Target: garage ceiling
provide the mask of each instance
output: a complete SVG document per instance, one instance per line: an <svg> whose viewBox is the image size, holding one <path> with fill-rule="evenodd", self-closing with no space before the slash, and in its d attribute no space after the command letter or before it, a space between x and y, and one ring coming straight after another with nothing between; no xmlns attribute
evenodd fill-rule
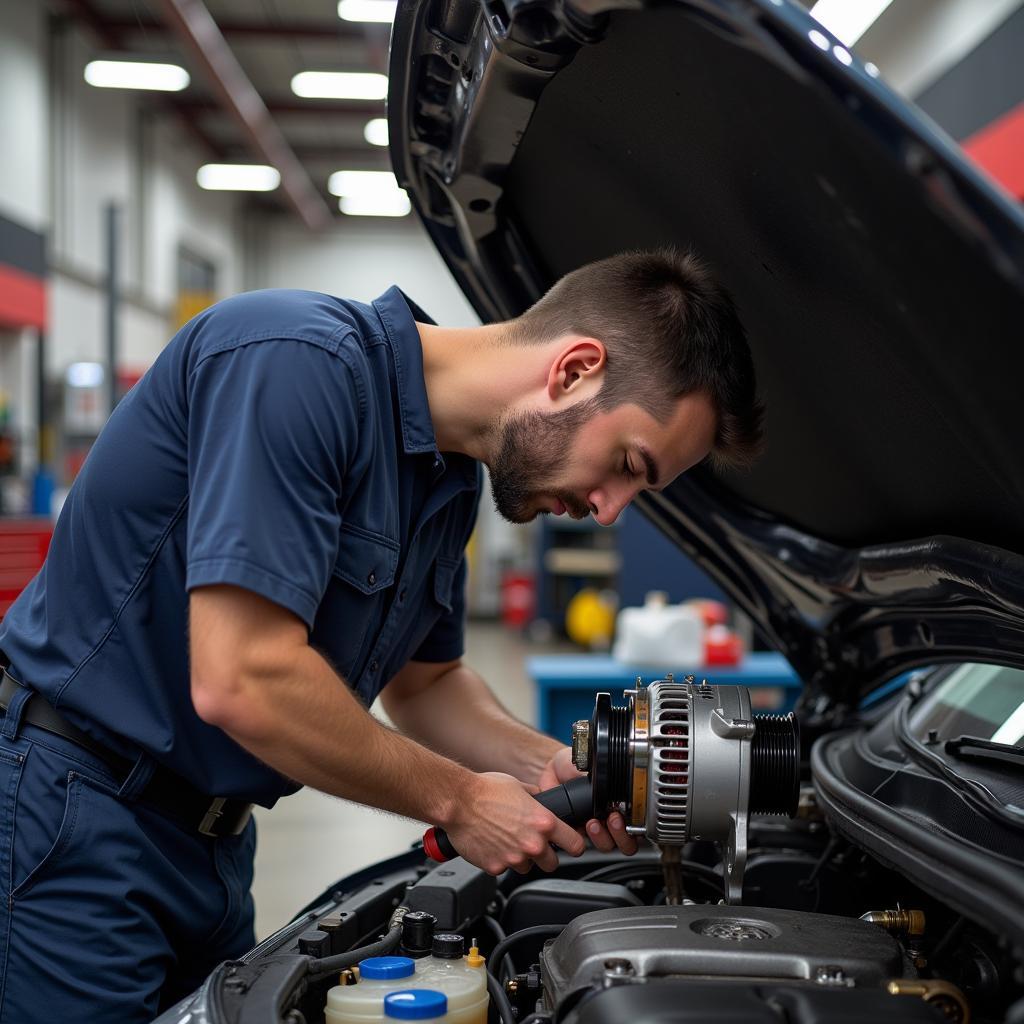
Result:
<svg viewBox="0 0 1024 1024"><path fill-rule="evenodd" d="M289 82L298 71L371 71L386 74L390 24L345 22L338 17L336 0L53 0L53 11L80 24L97 44L97 55L124 54L170 58L188 69L192 82L182 93L147 96L143 102L174 114L196 139L207 161L277 163L260 150L260 132L284 147L273 152L287 164L294 157L289 173L282 166L282 189L256 201L288 205L311 227L321 226L331 215L339 217L336 199L326 192L327 176L339 169L391 170L386 149L366 143L362 133L368 120L386 115L384 101L301 99L292 93ZM199 47L222 47L224 59L240 68L244 81L225 81L191 41L182 21L201 26L208 14L218 31L212 39L202 36ZM249 82L269 114L269 118L245 101L244 79ZM231 92L240 93L244 118L233 107Z"/></svg>

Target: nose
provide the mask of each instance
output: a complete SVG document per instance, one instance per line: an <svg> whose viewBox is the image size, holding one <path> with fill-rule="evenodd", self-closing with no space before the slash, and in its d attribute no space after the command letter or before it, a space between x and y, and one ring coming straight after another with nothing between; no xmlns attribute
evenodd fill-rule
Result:
<svg viewBox="0 0 1024 1024"><path fill-rule="evenodd" d="M588 496L593 517L600 525L609 526L613 524L626 506L630 503L641 488L637 485L613 485L595 489Z"/></svg>

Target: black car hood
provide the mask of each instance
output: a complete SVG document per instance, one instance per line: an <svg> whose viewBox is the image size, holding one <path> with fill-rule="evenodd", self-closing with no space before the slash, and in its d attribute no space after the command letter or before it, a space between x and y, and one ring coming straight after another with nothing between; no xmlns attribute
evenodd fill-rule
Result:
<svg viewBox="0 0 1024 1024"><path fill-rule="evenodd" d="M704 466L638 501L644 512L723 586L806 681L804 708L835 719L888 676L917 665L968 659L1024 664L1024 215L940 131L788 0L618 0L401 0L392 42L389 118L394 169L457 281L485 322L517 315L566 271L625 249L675 243L702 254L736 298L746 325L768 409L769 452L750 473L716 474Z"/></svg>

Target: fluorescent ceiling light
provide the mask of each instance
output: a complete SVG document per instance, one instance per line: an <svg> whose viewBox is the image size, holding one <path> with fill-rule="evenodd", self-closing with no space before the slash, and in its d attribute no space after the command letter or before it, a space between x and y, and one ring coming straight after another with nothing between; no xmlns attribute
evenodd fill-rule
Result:
<svg viewBox="0 0 1024 1024"><path fill-rule="evenodd" d="M104 368L102 364L95 362L77 362L69 365L66 371L66 380L69 387L86 388L95 388L102 384L104 377Z"/></svg>
<svg viewBox="0 0 1024 1024"><path fill-rule="evenodd" d="M333 173L328 180L328 191L341 197L339 207L343 213L352 216L379 216L402 217L410 212L411 204L407 193L397 185L396 177L392 172L376 171L355 171L346 170Z"/></svg>
<svg viewBox="0 0 1024 1024"><path fill-rule="evenodd" d="M367 142L373 145L386 147L389 143L388 128L388 123L386 118L376 118L369 121L364 128L364 137Z"/></svg>
<svg viewBox="0 0 1024 1024"><path fill-rule="evenodd" d="M342 196L338 204L342 212L350 216L375 216L398 217L407 215L411 208L411 203L405 191L397 188L393 193L383 193L378 195L356 196Z"/></svg>
<svg viewBox="0 0 1024 1024"><path fill-rule="evenodd" d="M341 19L352 22L368 22L389 23L393 22L397 5L397 0L339 0L338 7L338 15Z"/></svg>
<svg viewBox="0 0 1024 1024"><path fill-rule="evenodd" d="M96 87L150 90L175 92L189 86L190 78L186 70L174 64L111 60L95 60L87 64L84 70L85 82Z"/></svg>
<svg viewBox="0 0 1024 1024"><path fill-rule="evenodd" d="M343 170L331 174L328 180L328 190L332 195L354 197L389 195L403 191L399 189L394 173L385 171L365 171Z"/></svg>
<svg viewBox="0 0 1024 1024"><path fill-rule="evenodd" d="M846 46L853 46L888 7L893 0L819 0L811 9L810 14Z"/></svg>
<svg viewBox="0 0 1024 1024"><path fill-rule="evenodd" d="M386 75L375 73L358 73L306 71L296 74L291 81L291 88L296 95L305 98L352 99L376 100L385 99L387 95L388 80Z"/></svg>
<svg viewBox="0 0 1024 1024"><path fill-rule="evenodd" d="M266 165L224 164L206 164L199 168L197 175L197 182L200 187L209 190L252 191L261 192L272 191L277 188L280 182L280 174L276 168Z"/></svg>

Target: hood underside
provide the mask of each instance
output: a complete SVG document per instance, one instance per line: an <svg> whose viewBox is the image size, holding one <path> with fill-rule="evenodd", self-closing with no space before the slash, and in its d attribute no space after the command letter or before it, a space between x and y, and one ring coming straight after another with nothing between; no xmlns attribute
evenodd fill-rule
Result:
<svg viewBox="0 0 1024 1024"><path fill-rule="evenodd" d="M847 708L886 677L915 665L967 659L1024 664L1024 423L1019 392L1024 376L1024 214L913 107L900 99L795 5L779 0L677 0L668 3L544 0L402 0L393 36L389 116L394 166L449 267L485 322L517 315L566 272L624 249L676 244L703 255L736 299L746 326L767 408L768 452L750 473L718 475L703 467L639 502L649 516L723 585L808 682L808 704Z"/></svg>

